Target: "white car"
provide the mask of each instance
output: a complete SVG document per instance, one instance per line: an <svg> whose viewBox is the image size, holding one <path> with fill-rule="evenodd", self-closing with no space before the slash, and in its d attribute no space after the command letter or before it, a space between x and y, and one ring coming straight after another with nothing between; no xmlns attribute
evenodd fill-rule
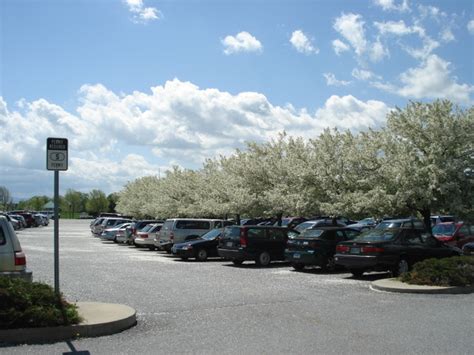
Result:
<svg viewBox="0 0 474 355"><path fill-rule="evenodd" d="M161 223L155 223L157 224L152 224L148 225L140 231L136 233L138 234L134 240L134 242L135 246L140 247L147 247L151 250L155 250L155 247L154 240L160 231L163 224Z"/></svg>

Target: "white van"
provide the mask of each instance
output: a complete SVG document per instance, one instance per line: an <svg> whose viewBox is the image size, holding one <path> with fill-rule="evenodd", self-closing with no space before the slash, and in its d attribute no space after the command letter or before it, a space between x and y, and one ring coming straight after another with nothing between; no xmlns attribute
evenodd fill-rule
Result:
<svg viewBox="0 0 474 355"><path fill-rule="evenodd" d="M19 277L29 281L32 281L32 271L28 270L26 266L26 260L25 253L22 251L20 243L16 235L10 222L4 216L0 216L0 276L15 277Z"/></svg>
<svg viewBox="0 0 474 355"><path fill-rule="evenodd" d="M169 252L174 244L181 243L187 240L196 239L209 231L216 228L222 228L226 226L234 224L234 222L220 219L204 219L182 218L173 218L165 221L155 242L155 246L160 250L164 250Z"/></svg>

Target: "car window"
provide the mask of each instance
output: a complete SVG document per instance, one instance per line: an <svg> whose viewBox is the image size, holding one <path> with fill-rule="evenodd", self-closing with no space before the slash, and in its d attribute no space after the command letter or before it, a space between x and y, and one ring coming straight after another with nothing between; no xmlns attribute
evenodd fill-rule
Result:
<svg viewBox="0 0 474 355"><path fill-rule="evenodd" d="M176 229L210 229L210 223L209 221L205 221L185 220L179 220L176 225Z"/></svg>
<svg viewBox="0 0 474 355"><path fill-rule="evenodd" d="M2 228L0 228L0 245L4 245L6 243L6 239Z"/></svg>
<svg viewBox="0 0 474 355"><path fill-rule="evenodd" d="M251 238L251 237L258 238L264 238L265 236L265 229L259 228L249 228L247 232L248 237Z"/></svg>
<svg viewBox="0 0 474 355"><path fill-rule="evenodd" d="M347 229L349 230L345 230L345 232L347 239L353 239L359 235L361 233L357 231L352 229Z"/></svg>
<svg viewBox="0 0 474 355"><path fill-rule="evenodd" d="M421 238L420 234L415 231L411 230L405 232L404 234L403 241L404 244L413 245L420 245L424 244Z"/></svg>
<svg viewBox="0 0 474 355"><path fill-rule="evenodd" d="M450 223L451 224L437 224L437 225L433 227L432 232L435 235L446 235L451 236L454 234L455 230L455 225Z"/></svg>
<svg viewBox="0 0 474 355"><path fill-rule="evenodd" d="M224 237L239 237L240 235L240 230L242 230L238 227L226 227L224 231Z"/></svg>
<svg viewBox="0 0 474 355"><path fill-rule="evenodd" d="M222 228L223 224L222 221L218 221L214 222L214 228Z"/></svg>
<svg viewBox="0 0 474 355"><path fill-rule="evenodd" d="M321 229L307 229L301 233L301 237L308 238L318 238L322 235L324 231Z"/></svg>
<svg viewBox="0 0 474 355"><path fill-rule="evenodd" d="M201 236L201 239L209 240L213 240L221 235L221 231L217 229L214 229L210 231Z"/></svg>
<svg viewBox="0 0 474 355"><path fill-rule="evenodd" d="M398 232L397 230L391 229L381 230L383 229L374 229L365 232L361 234L354 239L356 241L366 242L370 242L389 241L394 240Z"/></svg>
<svg viewBox="0 0 474 355"><path fill-rule="evenodd" d="M376 229L380 229L395 228L399 228L401 226L401 222L392 222L388 221L390 222L383 222L379 223L376 227Z"/></svg>

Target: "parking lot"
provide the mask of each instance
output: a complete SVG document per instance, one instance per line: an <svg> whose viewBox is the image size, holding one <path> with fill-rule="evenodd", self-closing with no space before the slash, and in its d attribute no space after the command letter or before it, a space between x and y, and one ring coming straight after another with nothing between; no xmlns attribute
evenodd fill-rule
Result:
<svg viewBox="0 0 474 355"><path fill-rule="evenodd" d="M176 259L164 253L101 241L91 235L88 220L60 220L60 272L61 290L69 301L93 301L125 304L137 309L138 325L122 333L105 337L73 340L69 345L65 342L45 345L34 345L0 348L0 353L17 354L61 354L74 348L78 351L88 351L92 354L221 353L258 354L267 353L290 354L325 353L416 354L472 354L474 323L473 295L415 295L378 292L370 289L371 281L388 275L383 273L368 274L360 279L354 279L351 274L342 272L324 273L316 269L298 273L285 263L276 263L267 268L259 268L249 261L239 267L218 259L202 263ZM53 227L51 226L23 230L18 233L35 281L43 281L53 285Z"/></svg>

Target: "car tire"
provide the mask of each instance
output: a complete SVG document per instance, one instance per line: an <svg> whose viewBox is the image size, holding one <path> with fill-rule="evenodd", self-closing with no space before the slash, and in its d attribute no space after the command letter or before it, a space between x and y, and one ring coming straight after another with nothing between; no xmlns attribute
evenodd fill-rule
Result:
<svg viewBox="0 0 474 355"><path fill-rule="evenodd" d="M359 278L363 275L364 271L365 270L352 269L348 271L350 271L350 273L354 276L352 277Z"/></svg>
<svg viewBox="0 0 474 355"><path fill-rule="evenodd" d="M322 263L321 268L323 271L327 271L330 272L335 271L336 267L334 256L329 256L325 258L323 264Z"/></svg>
<svg viewBox="0 0 474 355"><path fill-rule="evenodd" d="M244 260L235 259L231 261L233 262L232 263L237 266L242 265L243 261Z"/></svg>
<svg viewBox="0 0 474 355"><path fill-rule="evenodd" d="M262 251L258 256L256 260L256 264L259 266L267 266L270 264L271 260L270 254L266 251Z"/></svg>
<svg viewBox="0 0 474 355"><path fill-rule="evenodd" d="M188 257L183 257L185 256L181 257L181 260L186 261L188 260Z"/></svg>
<svg viewBox="0 0 474 355"><path fill-rule="evenodd" d="M207 260L208 254L207 256L207 251L204 249L199 249L196 254L196 260L202 262Z"/></svg>
<svg viewBox="0 0 474 355"><path fill-rule="evenodd" d="M155 251L156 249L156 247L154 246L148 246L148 249L152 251Z"/></svg>
<svg viewBox="0 0 474 355"><path fill-rule="evenodd" d="M408 262L404 257L400 258L396 266L393 268L392 273L393 276L396 277L400 276L401 274L409 271L410 267Z"/></svg>
<svg viewBox="0 0 474 355"><path fill-rule="evenodd" d="M293 263L292 266L296 271L300 271L304 269L305 265L301 263Z"/></svg>

